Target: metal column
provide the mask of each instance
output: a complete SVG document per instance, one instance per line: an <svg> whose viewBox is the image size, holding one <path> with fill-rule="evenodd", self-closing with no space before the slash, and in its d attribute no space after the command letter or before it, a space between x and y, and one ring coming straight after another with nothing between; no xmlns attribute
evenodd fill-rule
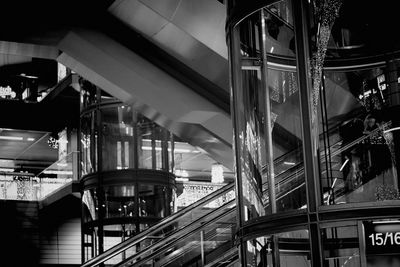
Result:
<svg viewBox="0 0 400 267"><path fill-rule="evenodd" d="M321 203L319 183L318 158L318 148L316 147L318 143L318 120L314 120L314 126L312 122L311 80L309 76L310 65L309 64L310 55L309 50L309 36L308 32L310 19L308 2L304 0L293 0L293 11L296 51L297 73L300 96L300 104L302 124L303 144L304 168L307 196L307 206L309 214L308 219L310 224L309 229L310 244L312 261L312 266L323 266L322 248L321 235L319 227L318 209Z"/></svg>

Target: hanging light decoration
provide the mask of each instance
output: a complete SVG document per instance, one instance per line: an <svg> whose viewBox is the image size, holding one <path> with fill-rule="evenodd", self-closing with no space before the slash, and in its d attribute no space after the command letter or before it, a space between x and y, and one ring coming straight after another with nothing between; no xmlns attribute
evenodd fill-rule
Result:
<svg viewBox="0 0 400 267"><path fill-rule="evenodd" d="M212 183L223 183L224 181L223 167L222 164L217 163L213 163L211 167L211 179Z"/></svg>
<svg viewBox="0 0 400 267"><path fill-rule="evenodd" d="M339 11L342 4L342 0L316 0L315 3L315 15L317 18L318 27L317 40L317 50L314 54L311 60L311 75L313 79L312 102L313 106L312 115L312 121L314 124L317 120L317 114L319 99L319 92L321 84L324 63L330 37L331 33L331 29L336 19L339 15Z"/></svg>
<svg viewBox="0 0 400 267"><path fill-rule="evenodd" d="M47 141L48 145L52 148L54 149L58 149L59 145L59 143L57 139L52 136L51 135Z"/></svg>

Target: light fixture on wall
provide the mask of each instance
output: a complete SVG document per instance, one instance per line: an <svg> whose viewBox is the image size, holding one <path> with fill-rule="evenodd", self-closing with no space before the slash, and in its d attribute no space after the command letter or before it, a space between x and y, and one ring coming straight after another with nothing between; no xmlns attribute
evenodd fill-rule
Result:
<svg viewBox="0 0 400 267"><path fill-rule="evenodd" d="M211 167L211 179L212 183L223 183L224 181L223 167L222 164L218 163L213 163Z"/></svg>

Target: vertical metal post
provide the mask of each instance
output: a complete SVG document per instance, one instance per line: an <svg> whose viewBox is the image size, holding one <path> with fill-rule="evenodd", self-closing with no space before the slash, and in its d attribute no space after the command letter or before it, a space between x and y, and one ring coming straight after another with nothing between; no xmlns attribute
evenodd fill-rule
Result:
<svg viewBox="0 0 400 267"><path fill-rule="evenodd" d="M300 103L302 124L303 144L304 168L307 197L307 206L309 214L309 231L311 248L312 266L323 266L322 248L321 235L319 227L318 208L321 203L319 183L318 164L318 155L317 151L318 137L317 126L318 120L315 120L313 126L312 121L311 81L309 77L309 61L310 57L309 52L309 37L308 33L309 25L308 3L304 0L293 0L293 11L296 51L297 73L300 95Z"/></svg>
<svg viewBox="0 0 400 267"><path fill-rule="evenodd" d="M276 202L275 182L274 165L273 147L272 134L272 128L271 109L270 96L267 79L268 75L267 62L267 46L266 41L267 32L265 20L264 9L261 9L260 13L261 31L260 33L262 61L261 69L262 73L261 75L263 95L265 103L265 134L265 138L267 154L268 176L268 185L269 201L271 213L277 213Z"/></svg>
<svg viewBox="0 0 400 267"><path fill-rule="evenodd" d="M98 196L99 209L98 210L99 214L98 239L98 253L101 254L104 252L104 227L103 222L105 215L105 207L104 194L103 181L102 174L103 168L102 145L102 125L101 102L101 90L97 87L96 97L97 95L97 106L95 114L96 118L95 125L95 134L97 132L97 142L93 144L97 145L97 163L98 181L97 188L98 192L97 196Z"/></svg>
<svg viewBox="0 0 400 267"><path fill-rule="evenodd" d="M81 164L82 160L81 157L82 153L81 138L81 124L82 118L81 113L83 109L83 100L81 96L79 99L80 103L79 108L79 122L77 131L76 135L77 141L77 151L76 155L73 155L73 157L77 157L76 162L77 180L80 181L82 171L81 168ZM84 221L83 217L84 211L83 201L82 200L83 194L82 190L80 190L81 196L81 218L80 222L81 238L81 263L83 264L85 261L85 256L87 257L86 253L87 249L86 250L87 243L85 238L84 227ZM79 82L77 82L78 87L79 85L79 89L80 97L82 93L82 89ZM76 164L75 163L73 160L73 164ZM73 169L74 168L76 167L73 165ZM93 240L92 238L92 242L93 244Z"/></svg>
<svg viewBox="0 0 400 267"><path fill-rule="evenodd" d="M270 95L267 78L268 77L267 58L267 36L267 26L266 28L264 9L260 9L260 14L261 32L260 30L261 52L262 62L261 69L262 95L264 99L265 127L265 135L266 149L267 153L266 155L268 170L267 169L268 183L269 203L271 215L277 212L276 201L275 179L274 166L273 144L272 135L272 125L271 110ZM273 267L280 267L279 241L277 236L273 235L272 238L274 246L273 255Z"/></svg>
<svg viewBox="0 0 400 267"><path fill-rule="evenodd" d="M152 164L152 168L153 170L157 169L157 165L156 150L156 136L155 132L156 128L155 125L151 124L151 146Z"/></svg>
<svg viewBox="0 0 400 267"><path fill-rule="evenodd" d="M132 154L131 160L132 164L130 167L131 168L137 169L139 168L138 163L139 150L138 137L138 118L137 113L136 111L132 109L132 147L130 153L131 154Z"/></svg>
<svg viewBox="0 0 400 267"><path fill-rule="evenodd" d="M233 129L235 130L234 141L234 146L235 160L238 162L235 164L236 180L236 197L237 229L240 245L239 249L240 255L241 266L247 266L247 253L246 244L241 237L241 230L243 226L244 214L243 192L242 185L242 167L239 162L241 155L241 149L240 142L237 130L240 124L240 120L238 115L237 104L239 100L238 94L242 84L241 77L240 46L239 31L238 27L233 27L229 29L228 36L229 40L228 42L230 67L231 95L231 112Z"/></svg>
<svg viewBox="0 0 400 267"><path fill-rule="evenodd" d="M359 245L360 258L361 266L367 266L366 249L365 238L364 229L362 221L358 221L357 224L359 241L360 247Z"/></svg>
<svg viewBox="0 0 400 267"><path fill-rule="evenodd" d="M169 171L172 173L174 173L175 165L175 155L174 148L175 150L174 143L174 135L171 133L170 132L169 140L171 144L170 150L171 149L170 155L171 159L171 166L169 167L170 169Z"/></svg>
<svg viewBox="0 0 400 267"><path fill-rule="evenodd" d="M168 169L169 162L168 155L169 157L168 146L168 135L169 137L168 131L164 129L160 129L162 138L161 143L161 152L162 166L162 170L166 171L170 171Z"/></svg>
<svg viewBox="0 0 400 267"><path fill-rule="evenodd" d="M200 238L201 254L201 266L205 266L205 257L204 242L204 230L201 230L200 233Z"/></svg>

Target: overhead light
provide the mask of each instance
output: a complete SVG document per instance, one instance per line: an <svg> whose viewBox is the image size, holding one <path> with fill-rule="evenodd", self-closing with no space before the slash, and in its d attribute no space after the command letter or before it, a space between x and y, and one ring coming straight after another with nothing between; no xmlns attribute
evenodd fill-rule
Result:
<svg viewBox="0 0 400 267"><path fill-rule="evenodd" d="M18 141L22 141L23 139L23 137L13 136L0 136L0 140L9 140Z"/></svg>
<svg viewBox="0 0 400 267"><path fill-rule="evenodd" d="M223 168L222 164L217 163L213 163L211 167L211 179L213 183L223 183L224 181Z"/></svg>
<svg viewBox="0 0 400 267"><path fill-rule="evenodd" d="M27 140L28 141L35 141L35 138L28 137Z"/></svg>
<svg viewBox="0 0 400 267"><path fill-rule="evenodd" d="M179 182L187 182L190 180L187 178L177 177L175 180Z"/></svg>
<svg viewBox="0 0 400 267"><path fill-rule="evenodd" d="M16 169L10 168L0 168L0 172L14 172L15 170Z"/></svg>
<svg viewBox="0 0 400 267"><path fill-rule="evenodd" d="M63 167L67 167L69 165L66 163L57 163L57 166Z"/></svg>
<svg viewBox="0 0 400 267"><path fill-rule="evenodd" d="M176 176L183 177L188 177L189 175L187 171L185 170L178 169L177 170L176 169L174 173Z"/></svg>
<svg viewBox="0 0 400 267"><path fill-rule="evenodd" d="M346 166L349 161L349 159L346 159L346 160L342 165L339 170L339 171L343 171L344 167Z"/></svg>
<svg viewBox="0 0 400 267"><path fill-rule="evenodd" d="M45 174L49 174L64 175L73 175L73 172L72 171L68 171L52 170L46 170L42 172Z"/></svg>
<svg viewBox="0 0 400 267"><path fill-rule="evenodd" d="M33 79L38 79L38 77L37 76L27 75L25 73L21 73L20 76Z"/></svg>
<svg viewBox="0 0 400 267"><path fill-rule="evenodd" d="M201 152L197 150L183 149L175 148L174 151L176 153L199 153ZM142 150L151 151L152 149L152 147L146 146L141 146ZM155 147L156 152L157 151L161 151L163 149L160 147ZM171 151L171 149L168 149L168 151Z"/></svg>
<svg viewBox="0 0 400 267"><path fill-rule="evenodd" d="M287 161L283 162L283 164L292 166L296 164L297 163L292 162L288 162Z"/></svg>

